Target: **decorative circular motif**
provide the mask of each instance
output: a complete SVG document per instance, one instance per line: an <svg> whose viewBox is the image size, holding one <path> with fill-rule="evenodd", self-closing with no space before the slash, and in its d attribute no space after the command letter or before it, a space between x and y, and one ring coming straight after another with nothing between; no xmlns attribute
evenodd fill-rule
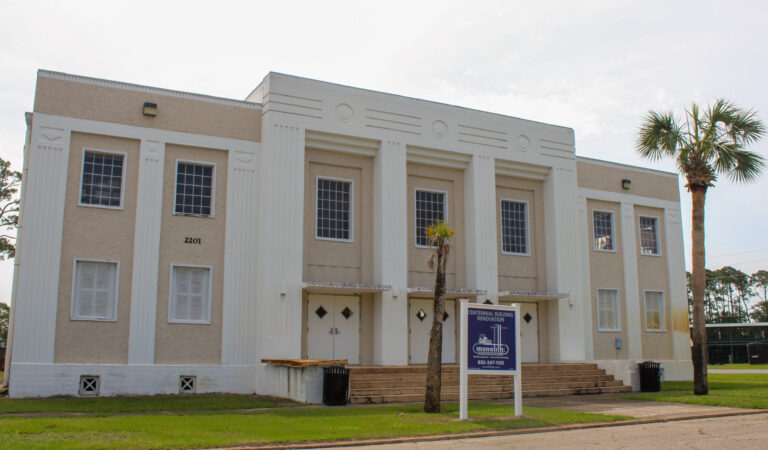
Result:
<svg viewBox="0 0 768 450"><path fill-rule="evenodd" d="M432 130L435 137L440 138L445 137L448 131L448 127L446 123L441 120L436 120L432 125Z"/></svg>
<svg viewBox="0 0 768 450"><path fill-rule="evenodd" d="M525 135L519 135L517 139L518 146L519 150L523 152L527 152L530 149L531 143L530 139Z"/></svg>
<svg viewBox="0 0 768 450"><path fill-rule="evenodd" d="M343 123L348 123L352 120L354 116L354 112L351 106L345 103L340 103L342 104L337 105L335 112L336 112L336 116L339 121Z"/></svg>

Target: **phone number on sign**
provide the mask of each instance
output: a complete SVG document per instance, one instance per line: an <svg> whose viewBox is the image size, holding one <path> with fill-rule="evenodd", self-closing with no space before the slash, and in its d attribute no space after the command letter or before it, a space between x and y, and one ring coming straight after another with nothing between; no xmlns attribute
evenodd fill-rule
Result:
<svg viewBox="0 0 768 450"><path fill-rule="evenodd" d="M482 366L503 366L505 362L504 360L487 360L479 359L481 360L477 360L477 365Z"/></svg>

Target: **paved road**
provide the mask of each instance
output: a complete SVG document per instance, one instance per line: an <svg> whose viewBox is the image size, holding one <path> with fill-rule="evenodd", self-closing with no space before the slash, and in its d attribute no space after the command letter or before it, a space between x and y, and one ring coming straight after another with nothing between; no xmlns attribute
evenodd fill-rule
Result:
<svg viewBox="0 0 768 450"><path fill-rule="evenodd" d="M656 449L668 448L722 449L729 448L768 448L768 414L751 415L689 420L580 430L561 431L522 435L503 436L486 438L465 439L364 447L372 450L391 449L476 449L501 448L553 448L564 449L599 448L603 449L640 448Z"/></svg>

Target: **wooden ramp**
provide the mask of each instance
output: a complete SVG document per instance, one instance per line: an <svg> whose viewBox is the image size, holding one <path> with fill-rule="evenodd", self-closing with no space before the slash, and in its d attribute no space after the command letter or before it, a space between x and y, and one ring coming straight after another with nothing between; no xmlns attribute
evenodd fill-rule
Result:
<svg viewBox="0 0 768 450"><path fill-rule="evenodd" d="M595 364L587 363L570 363L566 364L522 364L522 388L524 397L576 395L624 392L631 392L631 387L624 385ZM373 403L418 402L424 400L426 379L426 366L351 366L350 371L350 402L354 404ZM513 398L513 377L498 375L469 375L469 399L474 400L509 399ZM459 391L459 368L455 365L443 365L441 398L445 401L458 401Z"/></svg>

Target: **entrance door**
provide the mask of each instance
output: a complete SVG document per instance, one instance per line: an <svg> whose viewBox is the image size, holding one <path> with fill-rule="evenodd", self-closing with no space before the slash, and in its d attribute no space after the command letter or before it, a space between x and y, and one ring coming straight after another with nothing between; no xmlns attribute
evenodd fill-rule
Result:
<svg viewBox="0 0 768 450"><path fill-rule="evenodd" d="M349 364L359 364L360 300L357 296L310 295L308 301L308 319L307 342L308 358L313 359L347 359Z"/></svg>
<svg viewBox="0 0 768 450"><path fill-rule="evenodd" d="M411 364L426 364L428 356L429 338L433 320L433 299L411 299L409 309L409 321L410 325L409 334L409 344L410 354L409 359ZM446 300L443 326L442 363L456 363L456 323L455 319L456 313L456 300Z"/></svg>
<svg viewBox="0 0 768 450"><path fill-rule="evenodd" d="M521 362L534 363L539 362L538 321L538 303L521 303L520 316L520 328L522 356Z"/></svg>

